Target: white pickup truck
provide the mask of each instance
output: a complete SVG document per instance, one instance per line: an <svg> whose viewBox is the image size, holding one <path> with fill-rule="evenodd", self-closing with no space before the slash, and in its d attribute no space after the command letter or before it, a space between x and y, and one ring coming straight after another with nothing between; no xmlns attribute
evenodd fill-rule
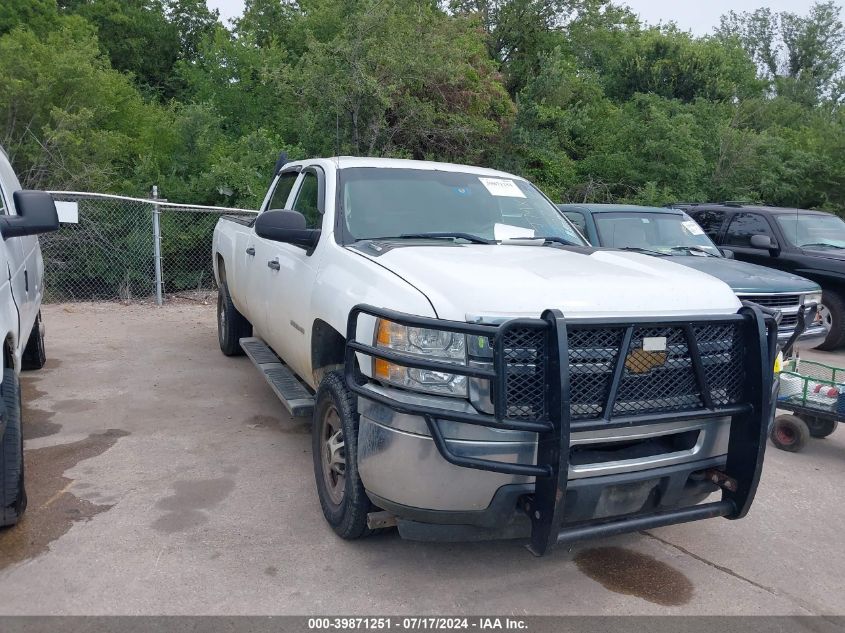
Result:
<svg viewBox="0 0 845 633"><path fill-rule="evenodd" d="M325 518L342 538L356 538L395 524L404 538L427 540L527 537L538 556L557 543L718 516L740 518L748 511L758 483L769 419L776 324L756 306L742 304L727 285L703 273L644 255L592 247L540 191L520 177L488 169L430 162L344 157L282 163L256 219L222 218L213 239L214 270L219 287L218 322L220 348L227 356L246 352L293 415L313 416L312 445L317 491ZM716 490L721 498L702 502Z"/></svg>
<svg viewBox="0 0 845 633"><path fill-rule="evenodd" d="M2 399L0 406L0 527L16 524L25 510L27 502L24 479L23 440L21 421L21 396L18 377L21 369L40 369L45 363L44 327L41 320L40 307L43 294L43 262L37 234L58 229L58 216L52 197L46 192L21 190L20 184L4 151L0 148L0 266L2 277L0 288L0 327L4 336L3 354Z"/></svg>

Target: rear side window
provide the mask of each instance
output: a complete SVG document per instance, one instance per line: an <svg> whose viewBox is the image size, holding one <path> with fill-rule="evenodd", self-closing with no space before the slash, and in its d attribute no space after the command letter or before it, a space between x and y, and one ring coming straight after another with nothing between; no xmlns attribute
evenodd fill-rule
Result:
<svg viewBox="0 0 845 633"><path fill-rule="evenodd" d="M312 172L305 172L302 183L299 190L294 204L293 209L305 215L307 228L312 229L320 228L321 224L321 216L318 209L319 189L319 181L316 174Z"/></svg>
<svg viewBox="0 0 845 633"><path fill-rule="evenodd" d="M581 232L582 234L587 235L586 225L586 221L584 216L581 212L575 211L565 211L564 214Z"/></svg>
<svg viewBox="0 0 845 633"><path fill-rule="evenodd" d="M267 208L269 210L279 210L286 209L286 205L288 197L296 181L298 174L299 173L295 171L281 173L275 189Z"/></svg>
<svg viewBox="0 0 845 633"><path fill-rule="evenodd" d="M699 211L689 212L693 218L710 238L715 241L718 240L720 232L724 219L724 212L703 210Z"/></svg>
<svg viewBox="0 0 845 633"><path fill-rule="evenodd" d="M731 220L727 232L725 240L726 245L731 246L750 247L750 238L754 235L767 235L775 242L775 237L767 221L763 217L758 214L750 213L737 213Z"/></svg>

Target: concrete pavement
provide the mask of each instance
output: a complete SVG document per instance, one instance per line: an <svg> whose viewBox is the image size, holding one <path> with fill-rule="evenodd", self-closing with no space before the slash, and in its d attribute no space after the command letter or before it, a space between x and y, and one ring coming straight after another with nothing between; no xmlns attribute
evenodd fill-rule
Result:
<svg viewBox="0 0 845 633"><path fill-rule="evenodd" d="M246 358L226 359L217 347L213 305L183 304L162 307L70 304L44 307L49 363L43 371L24 374L26 456L30 507L21 525L0 532L0 613L5 614L629 614L844 614L842 571L845 567L845 430L811 443L803 453L789 454L769 447L760 492L748 518L734 522L717 519L577 545L538 560L517 543L425 544L403 541L393 532L357 542L341 542L323 521L313 483L308 424L289 418ZM845 367L845 354L823 354L826 361Z"/></svg>

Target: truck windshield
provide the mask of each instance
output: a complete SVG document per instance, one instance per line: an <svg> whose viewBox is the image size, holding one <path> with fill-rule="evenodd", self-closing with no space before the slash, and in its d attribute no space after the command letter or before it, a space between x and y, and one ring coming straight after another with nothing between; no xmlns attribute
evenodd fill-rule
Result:
<svg viewBox="0 0 845 633"><path fill-rule="evenodd" d="M425 234L441 239L450 234L455 238L478 242L519 238L538 237L579 245L587 244L569 221L531 184L518 178L496 177L468 173L432 170L395 168L347 168L340 171L339 199L348 235L355 240L382 238L418 237L425 240Z"/></svg>
<svg viewBox="0 0 845 633"><path fill-rule="evenodd" d="M797 247L845 249L845 222L837 216L824 214L777 214L776 218L787 240Z"/></svg>
<svg viewBox="0 0 845 633"><path fill-rule="evenodd" d="M624 249L644 249L667 255L720 256L718 249L694 220L685 214L678 213L609 212L611 213L596 213L594 216L601 246Z"/></svg>

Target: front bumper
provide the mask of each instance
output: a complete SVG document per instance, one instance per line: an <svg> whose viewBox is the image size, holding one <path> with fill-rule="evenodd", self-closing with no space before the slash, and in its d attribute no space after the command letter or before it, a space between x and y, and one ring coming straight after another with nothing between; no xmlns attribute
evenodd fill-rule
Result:
<svg viewBox="0 0 845 633"><path fill-rule="evenodd" d="M813 348L825 341L830 329L824 324L818 324L814 324L805 328L802 334L798 337L797 342L804 348ZM790 340L795 330L795 326L787 326L778 329L778 344L782 347Z"/></svg>
<svg viewBox="0 0 845 633"><path fill-rule="evenodd" d="M360 397L359 467L365 486L376 502L397 510L407 527L412 515L420 512L437 522L439 513L487 512L501 490L524 487L518 502L530 525L531 550L540 556L556 543L717 516L740 518L747 513L756 491L764 452L772 382L772 363L777 340L775 320L753 305L745 305L737 315L697 318L566 321L560 312L547 310L540 319L515 319L494 327L412 316L367 306L357 306L349 316L345 374L350 389ZM376 388L356 368L368 356L412 367L460 374L491 381L495 411L491 414L400 398L388 390ZM644 413L631 407L631 382L646 384L630 376L629 364L638 362L644 350L631 347L636 337L655 331L675 331L688 351L683 372L699 388L695 407L670 402L667 410ZM414 326L488 337L494 350L493 369L447 364L376 347L357 337L358 317L362 314ZM579 441L592 434L621 433L618 429L666 428L692 423L703 429L723 429L723 433L699 433L696 445L657 454L657 463L644 462L613 464L601 459L597 470L579 473L579 467L595 465L579 459ZM608 373L601 418L588 420L571 398L570 370L579 373L579 366L570 367L569 342L588 329L612 327L623 337L612 362L603 361ZM731 371L742 374L741 394L729 399L714 377L712 342L698 345L695 332L695 327L732 328L744 349ZM722 500L694 506L696 495L675 494L676 505L648 472L667 467L681 468L671 488L682 492L695 472L700 474L702 459L717 459L719 470L705 474L722 485ZM532 405L531 416L508 400L526 373L525 351L512 341L534 340L531 376L542 376L541 403ZM482 436L471 441L455 439L449 428L479 428ZM399 414L408 424L426 425L420 434L390 423ZM632 479L616 489L607 477L632 478L645 483L637 487ZM617 490L614 498L594 502L602 489ZM653 394L652 401L671 401L662 394ZM579 488L598 492L578 495Z"/></svg>

